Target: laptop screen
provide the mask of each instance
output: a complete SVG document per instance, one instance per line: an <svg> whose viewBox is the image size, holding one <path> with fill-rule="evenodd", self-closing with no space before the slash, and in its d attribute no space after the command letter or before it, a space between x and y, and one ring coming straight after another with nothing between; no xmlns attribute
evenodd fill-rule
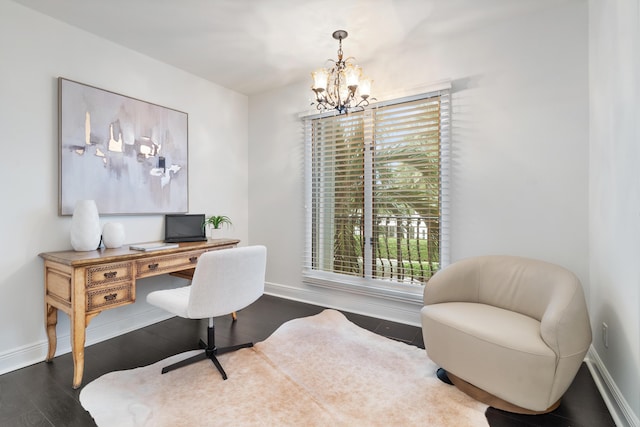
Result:
<svg viewBox="0 0 640 427"><path fill-rule="evenodd" d="M169 214L165 216L165 242L177 242L200 241L207 240L204 227L205 215L203 214Z"/></svg>

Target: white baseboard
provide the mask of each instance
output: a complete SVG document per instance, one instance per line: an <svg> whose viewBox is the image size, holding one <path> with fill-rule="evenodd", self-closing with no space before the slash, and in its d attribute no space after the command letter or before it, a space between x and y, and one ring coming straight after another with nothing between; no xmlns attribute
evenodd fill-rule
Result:
<svg viewBox="0 0 640 427"><path fill-rule="evenodd" d="M594 347L591 346L587 355L587 365L609 411L618 427L640 427L640 421L637 414L635 414L617 386L615 382L609 373Z"/></svg>
<svg viewBox="0 0 640 427"><path fill-rule="evenodd" d="M98 343L123 334L170 318L172 315L163 310L153 308L125 317L119 318L113 321L94 326L90 325L86 333L86 346ZM41 362L45 359L48 349L48 343L46 339L33 344L21 347L10 351L0 355L0 374L2 374ZM70 333L67 331L66 333L58 334L56 356L71 352Z"/></svg>
<svg viewBox="0 0 640 427"><path fill-rule="evenodd" d="M265 293L275 296L319 306L341 310L419 327L421 326L420 316L421 302L401 301L395 299L361 294L322 287L307 286L302 288L267 282L265 286Z"/></svg>

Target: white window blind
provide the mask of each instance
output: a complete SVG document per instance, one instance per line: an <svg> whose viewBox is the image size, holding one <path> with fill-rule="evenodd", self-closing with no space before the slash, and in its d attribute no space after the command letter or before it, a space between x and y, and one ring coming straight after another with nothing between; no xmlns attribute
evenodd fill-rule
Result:
<svg viewBox="0 0 640 427"><path fill-rule="evenodd" d="M441 266L443 243L448 235L443 215L447 212L447 191L449 123L449 94L447 90L377 106L367 111L338 116L305 118L307 150L307 253L305 261L305 275L312 276L316 273L335 275L335 280L345 277L355 277L370 281L380 280L402 286L423 285Z"/></svg>

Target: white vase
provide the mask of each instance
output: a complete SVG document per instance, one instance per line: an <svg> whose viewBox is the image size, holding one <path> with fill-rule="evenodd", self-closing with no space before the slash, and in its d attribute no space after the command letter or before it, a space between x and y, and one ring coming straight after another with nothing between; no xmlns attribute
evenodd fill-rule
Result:
<svg viewBox="0 0 640 427"><path fill-rule="evenodd" d="M125 239L125 233L123 224L116 222L110 222L103 225L102 238L104 244L106 248L117 248L121 247L124 243Z"/></svg>
<svg viewBox="0 0 640 427"><path fill-rule="evenodd" d="M79 251L89 251L96 250L100 242L101 232L101 228L99 222L99 214L94 200L81 200L76 203L72 219L70 234L71 244L74 250Z"/></svg>

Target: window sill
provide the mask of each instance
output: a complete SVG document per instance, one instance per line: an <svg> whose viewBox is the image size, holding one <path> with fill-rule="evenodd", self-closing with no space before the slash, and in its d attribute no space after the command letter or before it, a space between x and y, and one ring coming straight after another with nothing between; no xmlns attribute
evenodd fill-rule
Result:
<svg viewBox="0 0 640 427"><path fill-rule="evenodd" d="M368 279L314 271L313 272L303 271L303 283L307 285L320 287L361 295L396 301L414 303L421 306L423 303L423 295L424 287L416 285L404 285L400 284L394 285L382 280Z"/></svg>

